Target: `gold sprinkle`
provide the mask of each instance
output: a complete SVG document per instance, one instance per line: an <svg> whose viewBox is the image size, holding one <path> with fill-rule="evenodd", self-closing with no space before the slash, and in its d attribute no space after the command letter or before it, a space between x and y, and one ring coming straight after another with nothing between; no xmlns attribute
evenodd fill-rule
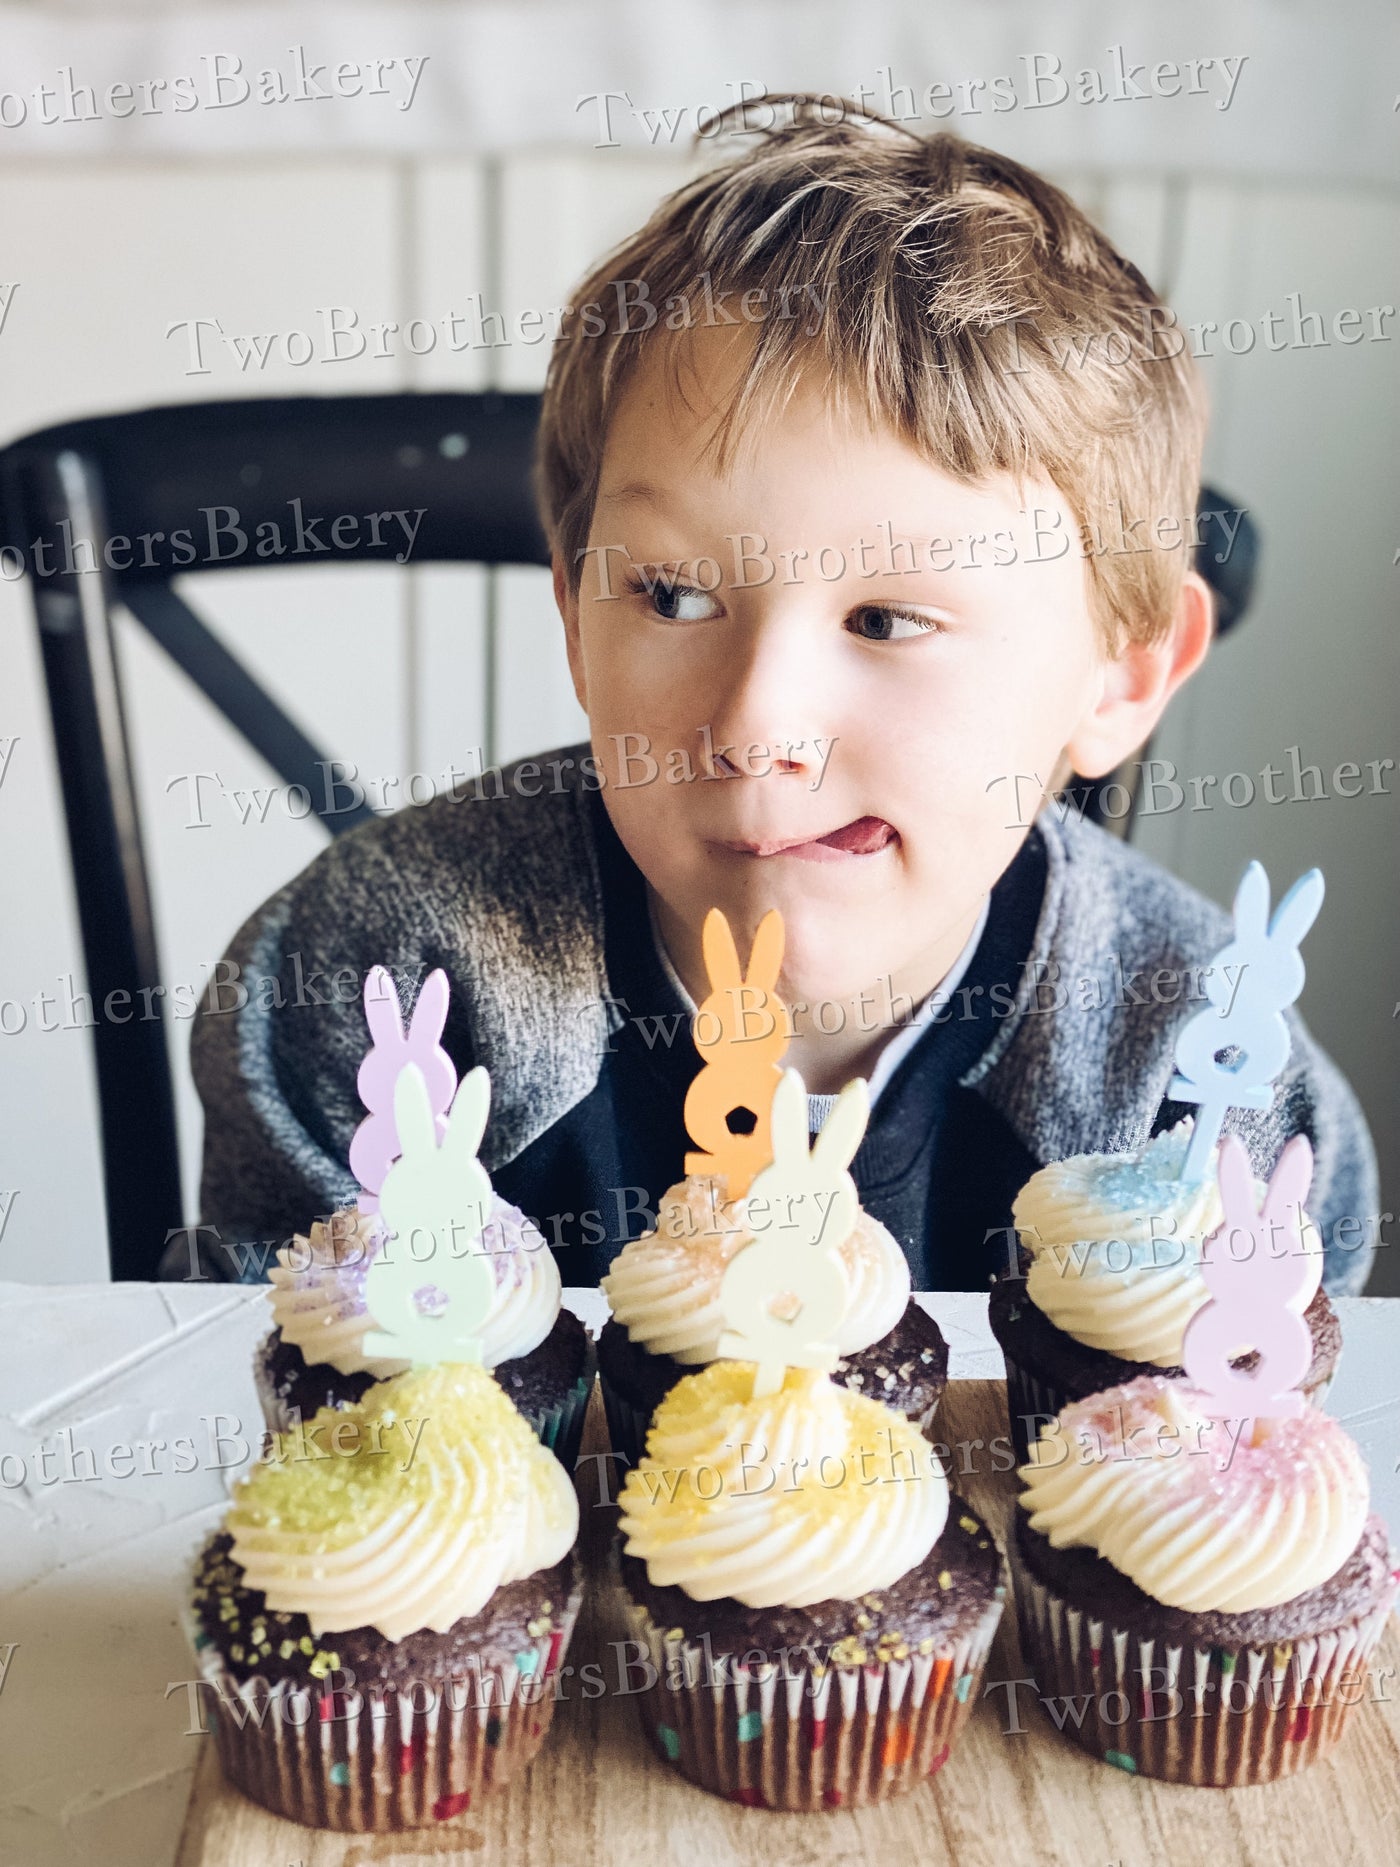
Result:
<svg viewBox="0 0 1400 1867"><path fill-rule="evenodd" d="M298 1643L298 1647L301 1652L307 1655L312 1655L315 1651L315 1644L309 1636L302 1636Z"/></svg>
<svg viewBox="0 0 1400 1867"><path fill-rule="evenodd" d="M855 1618L857 1627L863 1631L868 1630L873 1624L870 1615L862 1612L857 1614Z"/></svg>
<svg viewBox="0 0 1400 1867"><path fill-rule="evenodd" d="M975 1534L982 1526L975 1519L963 1514L959 1519L959 1527L969 1534Z"/></svg>
<svg viewBox="0 0 1400 1867"><path fill-rule="evenodd" d="M284 1639L279 1648L279 1657L284 1660L288 1659L297 1650L296 1643L289 1639Z"/></svg>
<svg viewBox="0 0 1400 1867"><path fill-rule="evenodd" d="M241 1662L244 1658L244 1648L240 1645L234 1645L230 1647L230 1656L233 1660Z"/></svg>
<svg viewBox="0 0 1400 1867"><path fill-rule="evenodd" d="M940 1588L945 1590L951 1587L952 1579L949 1571L945 1570L938 1573L938 1580Z"/></svg>

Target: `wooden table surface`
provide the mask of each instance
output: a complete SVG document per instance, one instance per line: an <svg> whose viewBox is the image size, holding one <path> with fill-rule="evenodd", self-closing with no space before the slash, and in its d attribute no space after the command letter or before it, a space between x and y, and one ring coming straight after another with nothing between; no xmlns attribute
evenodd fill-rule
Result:
<svg viewBox="0 0 1400 1867"><path fill-rule="evenodd" d="M626 1697L560 1704L552 1736L528 1779L466 1825L399 1840L349 1841L274 1822L240 1799L222 1799L218 1823L207 1820L220 1786L210 1740L186 1735L185 1681L194 1671L177 1618L180 1578L194 1548L222 1514L227 1490L262 1426L251 1379L251 1351L267 1327L265 1291L204 1285L39 1286L0 1284L0 1667L0 1862L6 1867L165 1867L236 1860L270 1866L465 1859L486 1867L635 1862L639 1841L661 1862L729 1863L767 1852L775 1862L957 1861L959 1867L1066 1861L1076 1867L1232 1866L1235 1861L1320 1867L1400 1860L1395 1733L1388 1705L1358 1704L1338 1758L1287 1784L1230 1794L1155 1786L1094 1763L1056 1735L1037 1707L1031 1733L1005 1735L1004 1691L983 1700L937 1783L880 1811L796 1817L737 1809L688 1786L651 1757ZM1346 1347L1328 1405L1367 1453L1378 1509L1400 1527L1400 1382L1395 1378L1400 1302L1344 1298L1339 1304ZM945 1440L985 1438L975 1383L1001 1375L982 1295L938 1293L922 1298L952 1347ZM603 1620L604 1602L593 1599L576 1635L580 1651L626 1636ZM1021 1677L1008 1618L987 1678ZM597 1290L566 1290L565 1302L596 1328L604 1306ZM996 1506L972 1474L959 1482L994 1521ZM192 1471L171 1458L181 1437L200 1454ZM124 1444L136 1452L114 1470L104 1455Z"/></svg>
<svg viewBox="0 0 1400 1867"><path fill-rule="evenodd" d="M887 1804L865 1810L794 1814L745 1809L691 1786L656 1757L642 1735L633 1698L612 1691L592 1700L561 1697L546 1746L525 1777L455 1821L402 1836L346 1836L311 1830L273 1817L225 1785L211 1745L203 1746L177 1867L370 1867L425 1862L471 1862L480 1867L597 1867L652 1861L683 1867L728 1867L761 1859L823 1867L875 1867L942 1859L961 1867L1099 1867L1099 1863L1170 1863L1170 1867L1374 1867L1400 1857L1400 1708L1395 1699L1400 1643L1392 1620L1367 1695L1356 1706L1341 1745L1327 1760L1282 1783L1245 1790L1191 1789L1126 1775L1066 1742L1025 1690L1014 1697L994 1683L1026 1677L1010 1603L985 1674L982 1700L939 1776ZM1007 1429L1003 1383L961 1380L951 1384L939 1417L941 1438L970 1469L958 1486L1002 1538L1014 1505L1014 1473L993 1474L984 1448ZM598 1508L596 1465L578 1472L590 1593L569 1654L575 1665L594 1659L611 1682L619 1675L608 1644L627 1639L603 1567L612 1512ZM596 1391L583 1452L607 1445Z"/></svg>

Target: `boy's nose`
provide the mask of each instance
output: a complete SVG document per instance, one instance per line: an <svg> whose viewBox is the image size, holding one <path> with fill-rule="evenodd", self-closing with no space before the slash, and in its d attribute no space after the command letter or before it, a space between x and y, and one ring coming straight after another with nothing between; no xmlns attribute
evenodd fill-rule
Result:
<svg viewBox="0 0 1400 1867"><path fill-rule="evenodd" d="M802 627L800 618L768 619L755 626L718 685L708 719L700 725L701 755L709 776L726 777L761 774L800 775L816 769L821 764L819 745L835 732L836 697L831 691L831 674L811 627Z"/></svg>

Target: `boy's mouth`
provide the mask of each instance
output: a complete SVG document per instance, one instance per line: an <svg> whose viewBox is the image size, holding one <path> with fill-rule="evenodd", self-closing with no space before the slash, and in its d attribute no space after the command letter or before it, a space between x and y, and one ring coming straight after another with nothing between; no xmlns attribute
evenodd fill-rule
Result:
<svg viewBox="0 0 1400 1867"><path fill-rule="evenodd" d="M865 815L817 839L757 841L743 840L726 841L723 846L736 853L761 858L789 856L812 861L836 861L876 854L894 842L898 834L892 825L879 816Z"/></svg>

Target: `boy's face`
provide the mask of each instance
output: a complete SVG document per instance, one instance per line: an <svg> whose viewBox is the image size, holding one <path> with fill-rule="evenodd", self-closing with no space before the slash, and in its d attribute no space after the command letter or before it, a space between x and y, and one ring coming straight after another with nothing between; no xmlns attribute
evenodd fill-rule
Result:
<svg viewBox="0 0 1400 1867"><path fill-rule="evenodd" d="M780 908L787 932L783 979L788 996L848 998L887 974L902 988L930 989L962 947L984 895L1010 861L1062 752L1102 696L1106 654L1088 607L1085 563L1063 497L1048 483L961 485L889 432L840 426L810 379L785 409L750 436L724 477L703 454L740 359L739 346L719 331L691 333L682 394L669 383L656 344L631 381L610 426L578 598L560 588L573 673L616 831L653 889L668 944L694 942L711 906L725 910L743 954L764 911Z"/></svg>

